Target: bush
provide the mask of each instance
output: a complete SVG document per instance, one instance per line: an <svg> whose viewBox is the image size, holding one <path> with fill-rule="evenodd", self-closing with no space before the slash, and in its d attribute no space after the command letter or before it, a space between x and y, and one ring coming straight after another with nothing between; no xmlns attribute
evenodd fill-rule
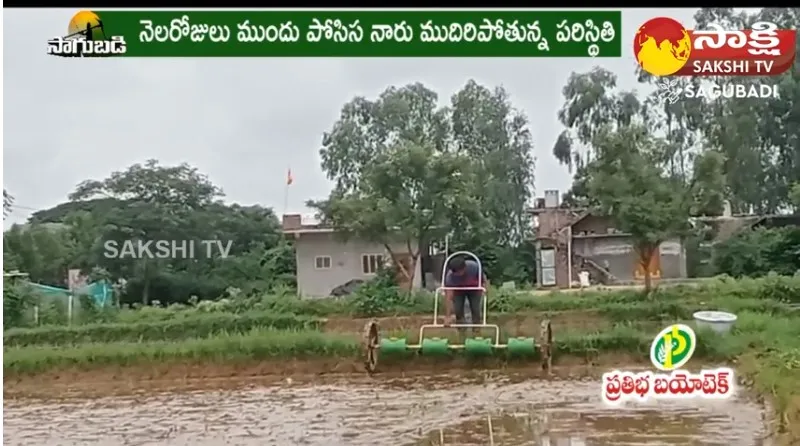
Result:
<svg viewBox="0 0 800 446"><path fill-rule="evenodd" d="M72 326L46 326L30 329L12 329L4 332L4 342L6 346L50 345L73 345L87 343L136 342L155 341L173 341L191 338L204 338L218 334L245 333L257 328L263 329L267 328L288 330L311 329L319 329L320 319L292 314L280 314L266 313L247 315L240 315L228 313L218 313L166 321L127 323L95 324Z"/></svg>
<svg viewBox="0 0 800 446"><path fill-rule="evenodd" d="M427 293L423 293L401 289L396 283L393 269L383 268L377 273L375 278L363 284L357 288L354 294L343 299L349 314L369 317L373 316L407 314L420 311L426 306L432 311L433 300Z"/></svg>
<svg viewBox="0 0 800 446"><path fill-rule="evenodd" d="M792 275L800 270L800 228L793 227L771 229L761 228L742 232L715 246L713 252L713 263L717 271L736 277L748 276L755 277L767 275L771 272L779 274Z"/></svg>
<svg viewBox="0 0 800 446"><path fill-rule="evenodd" d="M800 276L778 276L773 274L759 279L738 279L722 276L691 284L659 287L648 296L637 290L621 290L533 293L492 288L488 298L488 309L493 313L543 312L577 310L593 310L604 314L613 321L630 320L669 320L690 318L692 312L701 309L718 309L732 311L759 311L769 313L783 313L787 311L786 304L800 304ZM113 307L95 308L88 302L80 301L81 308L72 323L91 324L100 322L133 324L178 320L216 314L280 314L289 313L320 317L334 316L371 317L420 314L431 314L434 305L432 292L420 291L408 292L399 288L387 277L380 275L374 280L363 284L353 295L341 298L302 299L290 294L238 295L214 301L191 301L188 305L174 304L167 307L135 305L131 308L118 309ZM16 295L6 291L4 321L7 327L32 325L29 319L19 323L21 311L31 314L29 300L22 290ZM66 309L43 304L40 310L40 321L49 324L66 324Z"/></svg>
<svg viewBox="0 0 800 446"><path fill-rule="evenodd" d="M703 286L697 288L705 295L715 295L720 298L730 297L737 298L749 298L769 300L786 303L800 304L800 276L782 276L774 274L769 274L765 277L759 278L747 278L735 279L728 276L719 276L709 281L703 282Z"/></svg>
<svg viewBox="0 0 800 446"><path fill-rule="evenodd" d="M10 280L5 280L3 287L3 321L4 327L23 326L26 322L26 313L33 304L31 300L31 293L23 287L15 284L12 284Z"/></svg>

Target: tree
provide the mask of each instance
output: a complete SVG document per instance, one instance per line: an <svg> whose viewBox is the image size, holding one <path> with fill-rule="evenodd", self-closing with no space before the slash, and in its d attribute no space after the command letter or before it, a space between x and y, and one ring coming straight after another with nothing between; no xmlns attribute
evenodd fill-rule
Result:
<svg viewBox="0 0 800 446"><path fill-rule="evenodd" d="M753 98L732 98L682 99L673 104L650 100L648 105L652 116L651 127L662 133L669 143L666 156L674 158L673 154L678 154L680 160L674 160L672 171L688 181L690 174L684 167L695 156L707 150L716 151L723 155L726 196L730 201L733 212L775 213L789 204L789 190L794 182L800 181L800 128L792 124L800 119L800 109L796 105L800 99L800 76L796 70L789 70L782 75L762 77L740 77L720 76L709 79L720 86L735 83L774 84L780 88L780 97L767 99ZM763 8L754 14L729 8L703 8L694 16L700 30L711 23L721 24L725 29L746 29L759 20L774 22L781 28L793 28L800 17L799 8ZM642 82L656 82L653 77L639 74ZM688 78L679 80L680 86L700 80Z"/></svg>
<svg viewBox="0 0 800 446"><path fill-rule="evenodd" d="M722 215L725 205L725 196L726 178L724 172L725 157L722 153L712 150L707 150L699 155L694 159L692 190L693 201L690 215L701 216L717 216Z"/></svg>
<svg viewBox="0 0 800 446"><path fill-rule="evenodd" d="M592 143L599 156L591 163L588 187L590 194L598 204L598 210L611 218L617 228L631 235L635 252L644 271L645 290L649 292L651 286L650 264L657 249L665 240L682 234L688 227L688 203L681 185L665 175L654 159L662 153L664 141L654 138L645 126L635 124L611 130L600 131Z"/></svg>
<svg viewBox="0 0 800 446"><path fill-rule="evenodd" d="M456 238L455 243L465 242L473 246L481 245L481 239L492 246L502 246L519 245L529 234L530 223L526 209L533 192L535 161L528 119L523 113L513 107L510 101L510 95L501 87L491 90L471 80L459 91L453 95L449 112L454 149L472 158L476 175L481 183L475 185L481 211L487 220L489 233L476 234L472 237L463 237L464 231L460 231L462 241Z"/></svg>
<svg viewBox="0 0 800 446"><path fill-rule="evenodd" d="M32 213L29 219L29 223L64 223L69 216L81 213L91 214L97 216L104 215L117 208L124 207L126 202L111 198L96 198L92 199L82 199L79 201L68 201L59 204L51 208L40 210Z"/></svg>
<svg viewBox="0 0 800 446"><path fill-rule="evenodd" d="M790 194L790 200L795 210L795 212L800 213L800 182L796 182L792 187Z"/></svg>
<svg viewBox="0 0 800 446"><path fill-rule="evenodd" d="M553 148L553 155L563 164L567 165L571 170L589 164L594 155L593 141L601 130L608 126L628 125L635 114L640 112L641 106L637 97L631 92L617 91L617 77L609 71L595 66L589 73L572 73L561 91L566 101L558 113L558 118L565 128L558 137Z"/></svg>
<svg viewBox="0 0 800 446"><path fill-rule="evenodd" d="M13 206L14 200L14 199L4 188L3 190L3 213L4 219L10 213Z"/></svg>
<svg viewBox="0 0 800 446"><path fill-rule="evenodd" d="M386 148L361 170L358 180L358 187L354 190L334 195L324 204L317 204L318 208L344 237L353 237L382 244L409 285L413 283L417 264L424 242L444 238L449 231L450 222L457 217L461 209L477 209L476 203L472 202L469 189L473 184L468 157L453 152L436 152L433 146L405 142L391 148ZM406 253L397 252L395 247L398 242L406 247ZM401 254L407 254L410 260L407 265Z"/></svg>
<svg viewBox="0 0 800 446"><path fill-rule="evenodd" d="M271 209L258 206L227 205L215 199L220 196L219 189L193 168L187 165L166 167L152 161L144 165L135 165L104 180L82 182L72 201L33 213L27 226L13 226L4 239L4 267L13 267L29 273L31 281L66 287L66 269L80 269L91 277L101 277L114 281L125 279L126 285L119 300L124 303L147 301L154 295L161 303L186 302L194 295L205 299L221 297L230 286L251 292L266 291L275 287L293 285L295 278L294 247L282 237L277 217ZM104 244L106 240L219 240L232 242L228 258L207 258L131 259L108 258Z"/></svg>
<svg viewBox="0 0 800 446"><path fill-rule="evenodd" d="M772 229L758 228L744 231L714 246L712 260L717 273L723 273L735 277L747 276L754 277L766 275L771 272L786 275L794 275L800 268L800 228L794 227Z"/></svg>
<svg viewBox="0 0 800 446"><path fill-rule="evenodd" d="M115 241L121 244L125 241L172 240L184 240L197 235L185 223L192 212L209 205L223 193L194 168L184 164L168 167L162 166L155 160L148 160L144 165L134 164L124 171L115 172L102 181L90 180L82 182L70 196L72 202L102 197L124 202L126 206L112 209L105 217L105 228L102 240ZM125 259L119 258L108 262L107 269L114 275L139 276L143 278L142 301L146 305L150 299L150 283L165 263L159 259L140 258Z"/></svg>
<svg viewBox="0 0 800 446"><path fill-rule="evenodd" d="M27 273L36 282L52 286L61 287L66 286L67 278L67 272L74 250L65 228L61 225L50 224L46 225L33 224L29 226L13 225L4 235L4 266L8 265Z"/></svg>
<svg viewBox="0 0 800 446"><path fill-rule="evenodd" d="M565 193L564 204L575 207L588 207L595 203L593 198L588 195L587 186L589 172L588 165L597 154L593 143L600 131L627 125L642 112L642 107L634 93L617 90L617 76L602 68L596 67L586 73L572 73L561 91L565 101L558 113L558 119L565 128L554 143L553 154L559 162L568 166L570 172L574 172L573 184L570 190Z"/></svg>
<svg viewBox="0 0 800 446"><path fill-rule="evenodd" d="M377 155L394 146L398 141L409 142L419 145L431 145L438 151L444 150L447 142L449 130L445 111L437 109L438 95L420 83L416 83L401 87L388 87L376 100L371 101L363 97L356 97L342 107L340 118L329 132L324 133L320 152L323 170L329 179L334 181L336 191L344 193L354 191L357 187L361 172Z"/></svg>
<svg viewBox="0 0 800 446"><path fill-rule="evenodd" d="M383 160L382 155L394 153L401 147L411 147L431 154L458 154L471 173L471 178L463 177L463 202L468 203L472 209L453 209L447 222L441 221L447 230L434 233L442 239L421 240L420 243L438 243L450 234L451 246L467 248L486 260L488 273L501 281L503 271L517 271L511 264L498 264L516 256L531 227L526 207L532 193L534 162L528 119L511 104L509 94L502 88L489 89L470 80L460 91L453 95L449 107L438 107L438 95L420 83L388 88L374 101L359 96L343 106L340 118L324 136L321 150L322 168L336 186L327 201L314 203L325 218L337 202L342 213L341 203L363 194L362 184L376 160ZM350 233L352 228L342 227L342 231ZM421 247L414 247L413 252L419 252Z"/></svg>

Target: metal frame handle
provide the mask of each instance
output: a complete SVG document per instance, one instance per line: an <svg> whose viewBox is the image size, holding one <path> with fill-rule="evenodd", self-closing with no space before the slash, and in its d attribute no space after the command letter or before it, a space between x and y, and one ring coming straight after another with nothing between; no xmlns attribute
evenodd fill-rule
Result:
<svg viewBox="0 0 800 446"><path fill-rule="evenodd" d="M479 258L473 253L469 251L457 251L447 257L444 262L443 267L440 285L444 286L445 284L448 263L455 257L459 255L467 255L471 257L477 263L478 267L478 287L482 289L483 283L482 265Z"/></svg>
<svg viewBox="0 0 800 446"><path fill-rule="evenodd" d="M481 325L485 326L487 321L488 301L488 297L486 294L486 289L483 282L483 273L482 264L477 255L469 251L458 251L449 255L445 260L443 266L441 280L441 286L435 289L434 302L433 325L437 324L438 316L438 297L440 292L448 290L475 291L479 290L482 291L482 306L483 308ZM471 257L478 264L478 287L445 287L448 263L454 258L460 255L466 255ZM472 325L477 325L474 320Z"/></svg>
<svg viewBox="0 0 800 446"><path fill-rule="evenodd" d="M500 344L499 340L500 332L499 326L492 324L487 324L488 299L483 281L483 272L482 265L479 258L473 253L469 251L458 251L449 255L445 260L443 267L441 282L442 286L438 287L435 291L434 298L434 303L433 320L431 324L425 324L420 327L419 338L421 343L423 339L423 333L426 328L445 328L444 324L438 323L438 306L439 296L442 291L450 290L471 291L482 291L482 319L481 323L463 324L453 324L447 327L452 328L488 328L493 330L495 334L494 339L495 346ZM472 257L478 266L478 287L448 287L444 286L446 282L447 266L450 261L458 255L466 255Z"/></svg>

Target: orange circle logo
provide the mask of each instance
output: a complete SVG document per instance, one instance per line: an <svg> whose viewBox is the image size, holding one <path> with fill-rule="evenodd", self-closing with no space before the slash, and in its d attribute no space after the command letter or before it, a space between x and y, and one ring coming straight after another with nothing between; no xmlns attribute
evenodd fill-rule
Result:
<svg viewBox="0 0 800 446"><path fill-rule="evenodd" d="M644 71L657 76L667 76L677 73L687 62L691 54L692 42L688 32L682 24L671 18L663 17L657 17L646 22L638 29L633 42L633 50L637 60Z"/></svg>
<svg viewBox="0 0 800 446"><path fill-rule="evenodd" d="M103 28L102 22L98 16L98 15L91 11L83 10L75 14L69 22L68 31L68 37L80 35L89 40L107 40Z"/></svg>

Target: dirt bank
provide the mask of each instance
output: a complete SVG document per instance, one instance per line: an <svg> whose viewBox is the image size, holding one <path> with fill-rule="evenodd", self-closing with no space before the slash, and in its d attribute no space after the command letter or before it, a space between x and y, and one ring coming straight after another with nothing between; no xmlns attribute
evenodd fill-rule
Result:
<svg viewBox="0 0 800 446"><path fill-rule="evenodd" d="M471 373L425 377L339 378L313 384L298 381L234 390L210 390L188 393L144 393L135 396L59 402L15 401L6 399L4 406L4 445L29 446L45 444L122 446L131 444L212 446L231 445L243 446L288 445L362 446L380 444L391 446L484 446L488 445L519 446L533 444L610 446L615 445L691 445L762 446L763 442L762 408L743 398L725 401L698 400L632 404L619 408L607 408L599 401L599 380L539 380L526 375L476 375Z"/></svg>
<svg viewBox="0 0 800 446"><path fill-rule="evenodd" d="M407 360L381 364L378 372L371 378L366 372L362 361L354 359L301 359L273 361L218 364L208 363L156 363L147 366L127 367L99 367L91 370L79 369L66 369L30 376L4 376L4 398L12 398L104 397L164 391L181 391L229 389L252 385L263 385L290 380L297 383L335 381L341 379L375 381L402 376L434 376L454 371L467 374L490 375L506 372L514 372L523 377L569 379L600 376L606 369L624 364L644 364L643 359L624 354L606 354L596 358L560 357L550 374L543 372L539 362L506 363L500 360L468 361L464 359L443 360L417 357Z"/></svg>

